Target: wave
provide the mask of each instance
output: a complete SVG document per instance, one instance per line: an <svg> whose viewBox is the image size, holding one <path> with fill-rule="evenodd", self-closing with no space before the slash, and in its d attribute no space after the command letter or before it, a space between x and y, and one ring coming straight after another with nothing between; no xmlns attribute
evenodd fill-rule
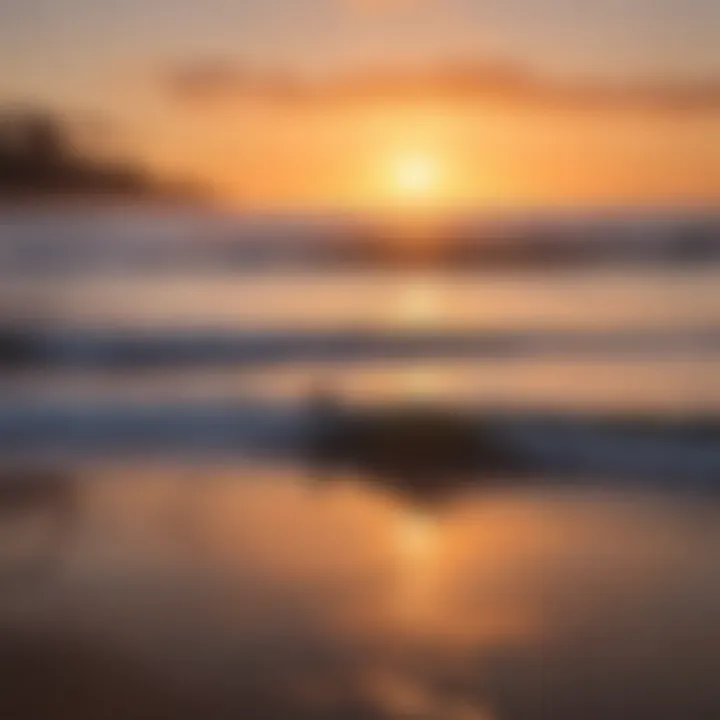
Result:
<svg viewBox="0 0 720 720"><path fill-rule="evenodd" d="M422 359L505 358L534 358L550 356L639 356L715 354L720 351L720 328L702 327L683 329L667 328L600 331L569 330L565 331L526 330L511 331L378 329L270 331L263 330L230 332L150 330L146 331L100 330L74 330L52 331L10 328L0 331L0 364L7 366L56 365L66 367L113 367L130 369L136 367L239 366L274 365L307 362L405 361Z"/></svg>
<svg viewBox="0 0 720 720"><path fill-rule="evenodd" d="M59 454L72 457L135 457L218 453L224 456L294 461L309 457L320 426L311 404L271 402L131 404L114 403L90 404L78 403L6 403L0 410L0 451L6 459ZM514 410L477 407L471 410L443 409L444 415L474 434L479 447L501 449L504 462L492 464L492 472L528 472L557 477L596 475L629 480L672 480L688 485L720 489L720 416L647 415L555 412L550 410ZM401 411L420 422L427 416L428 409L413 405ZM345 419L364 413L367 418L368 409L347 408Z"/></svg>

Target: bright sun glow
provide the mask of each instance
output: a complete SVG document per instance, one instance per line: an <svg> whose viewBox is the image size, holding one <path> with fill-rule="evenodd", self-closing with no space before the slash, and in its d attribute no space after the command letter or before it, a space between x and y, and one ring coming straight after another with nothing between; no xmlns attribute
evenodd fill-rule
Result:
<svg viewBox="0 0 720 720"><path fill-rule="evenodd" d="M440 169L436 161L431 157L420 155L409 155L396 161L393 171L393 183L396 193L406 199L425 199L438 193L440 182Z"/></svg>

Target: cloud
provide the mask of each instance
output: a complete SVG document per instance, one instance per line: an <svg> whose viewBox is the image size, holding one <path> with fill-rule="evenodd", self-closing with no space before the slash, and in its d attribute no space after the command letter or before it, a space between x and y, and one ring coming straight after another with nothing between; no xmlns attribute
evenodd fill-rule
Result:
<svg viewBox="0 0 720 720"><path fill-rule="evenodd" d="M720 112L720 75L696 78L632 78L621 81L596 78L568 80L541 74L519 65L497 62L449 63L416 67L384 67L346 72L319 79L288 71L260 70L220 59L183 62L164 70L160 76L161 90L170 99L181 104L202 106L248 100L301 105L439 101L446 102L488 102L532 106L614 111L630 111L672 113L695 113Z"/></svg>

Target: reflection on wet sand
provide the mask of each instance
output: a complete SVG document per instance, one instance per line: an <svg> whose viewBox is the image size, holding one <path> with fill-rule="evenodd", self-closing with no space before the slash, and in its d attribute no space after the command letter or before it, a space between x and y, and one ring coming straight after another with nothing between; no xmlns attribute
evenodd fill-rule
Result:
<svg viewBox="0 0 720 720"><path fill-rule="evenodd" d="M42 584L3 584L0 596L0 664L13 670L3 680L3 717L26 719L165 718L433 718L452 720L624 720L717 717L720 705L715 679L720 635L720 568L715 550L720 539L716 507L701 500L549 490L466 492L440 506L419 509L356 478L318 488L289 469L85 468L79 475L72 547L58 550L64 559Z"/></svg>

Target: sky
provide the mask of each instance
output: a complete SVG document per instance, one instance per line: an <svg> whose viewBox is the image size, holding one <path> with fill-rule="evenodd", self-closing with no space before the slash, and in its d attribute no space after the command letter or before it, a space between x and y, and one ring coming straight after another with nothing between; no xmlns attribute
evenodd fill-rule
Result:
<svg viewBox="0 0 720 720"><path fill-rule="evenodd" d="M102 117L113 128L112 149L139 159L158 173L183 175L197 180L231 203L275 207L422 204L598 204L714 202L720 195L720 4L715 0L253 0L0 0L0 102L45 105L70 117Z"/></svg>

